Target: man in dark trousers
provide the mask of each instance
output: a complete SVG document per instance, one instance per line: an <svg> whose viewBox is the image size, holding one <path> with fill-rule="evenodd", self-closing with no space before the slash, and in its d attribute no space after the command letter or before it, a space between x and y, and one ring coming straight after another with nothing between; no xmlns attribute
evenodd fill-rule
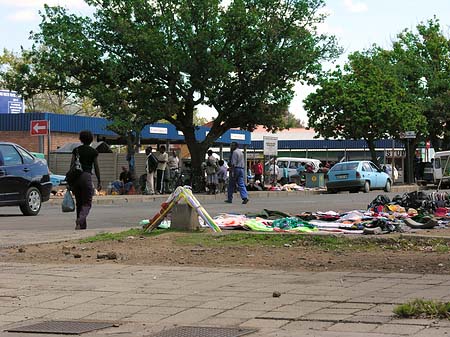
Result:
<svg viewBox="0 0 450 337"><path fill-rule="evenodd" d="M244 177L245 171L244 169L245 165L244 156L242 151L236 142L232 142L231 145L230 167L230 172L228 190L228 198L224 201L227 203L232 203L233 194L236 184L237 184L243 204L247 204L249 200L247 190L244 181Z"/></svg>

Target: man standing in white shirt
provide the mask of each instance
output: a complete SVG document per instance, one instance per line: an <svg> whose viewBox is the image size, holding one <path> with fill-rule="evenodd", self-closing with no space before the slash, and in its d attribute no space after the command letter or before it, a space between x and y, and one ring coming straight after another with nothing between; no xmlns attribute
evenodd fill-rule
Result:
<svg viewBox="0 0 450 337"><path fill-rule="evenodd" d="M162 144L159 148L159 153L158 151L155 155L158 161L157 170L157 193L162 194L163 194L164 190L164 174L166 167L168 159L168 155L166 151L166 147Z"/></svg>

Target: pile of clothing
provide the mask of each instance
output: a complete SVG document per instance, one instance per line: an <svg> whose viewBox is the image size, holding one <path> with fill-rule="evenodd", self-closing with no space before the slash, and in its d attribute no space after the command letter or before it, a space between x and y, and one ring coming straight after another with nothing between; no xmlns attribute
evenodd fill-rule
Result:
<svg viewBox="0 0 450 337"><path fill-rule="evenodd" d="M221 229L239 229L263 232L310 232L317 231L317 227L298 217L291 216L286 213L264 209L261 213L244 215L238 214L223 213L213 219Z"/></svg>
<svg viewBox="0 0 450 337"><path fill-rule="evenodd" d="M315 190L323 190L327 189L325 187L321 187L309 188L299 185L295 183L289 183L287 184L282 185L280 184L275 184L277 185L267 187L267 190L270 191L296 191Z"/></svg>
<svg viewBox="0 0 450 337"><path fill-rule="evenodd" d="M395 232L407 232L426 229L447 227L450 221L450 199L447 192L434 192L427 194L423 192L412 192L397 196L390 200L386 195L379 195L369 204L367 210L356 210L340 213L334 211L322 212L304 212L294 215L276 211L264 209L261 213L244 215L223 213L213 219L221 229L239 229L255 231L292 232L325 232L349 234L381 234Z"/></svg>

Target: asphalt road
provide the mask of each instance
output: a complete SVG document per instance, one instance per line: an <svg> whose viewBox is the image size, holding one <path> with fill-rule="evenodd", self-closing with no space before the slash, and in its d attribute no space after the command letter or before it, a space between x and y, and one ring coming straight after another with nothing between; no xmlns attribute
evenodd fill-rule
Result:
<svg viewBox="0 0 450 337"><path fill-rule="evenodd" d="M298 195L287 197L251 198L247 205L242 205L240 198L236 195L233 205L224 203L225 197L208 200L201 202L207 211L213 216L223 212L236 213L258 212L264 209L278 210L294 214L304 211L326 211L330 210L343 211L357 209L366 209L367 205L379 194L384 192L376 191L368 193L349 193L310 195ZM24 231L31 235L55 231L73 231L75 219L75 213L62 213L60 206L47 204L43 204L40 214L34 217L26 217L22 216L18 207L0 207L0 239L12 231L16 232ZM88 218L88 225L89 229L104 230L114 228L124 228L137 226L140 220L152 217L160 208L159 200L151 202L136 202L120 205L94 205ZM390 198L396 193L389 193Z"/></svg>

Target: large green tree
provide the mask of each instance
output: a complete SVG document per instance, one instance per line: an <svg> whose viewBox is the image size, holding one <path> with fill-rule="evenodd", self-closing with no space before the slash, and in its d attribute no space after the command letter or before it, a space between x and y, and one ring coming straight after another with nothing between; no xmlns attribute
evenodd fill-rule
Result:
<svg viewBox="0 0 450 337"><path fill-rule="evenodd" d="M356 52L350 55L343 69L338 68L325 74L316 83L319 87L316 92L309 95L305 101L305 106L309 120L309 126L313 127L321 136L328 138L355 139L365 139L370 150L372 161L377 162L375 147L375 141L387 137L399 138L399 133L409 130L422 132L426 123L425 119L417 109L414 101L398 77L395 65L391 64L388 56L385 51L374 46L373 48L363 52Z"/></svg>
<svg viewBox="0 0 450 337"><path fill-rule="evenodd" d="M76 16L59 7L46 7L39 32L34 35L36 59L42 67L64 79L67 86L93 98L111 120L131 120L133 116L144 116L148 122L163 118L174 124L184 135L191 154L193 168L199 170L206 151L218 137L231 128L251 130L260 123L271 129L283 128L284 115L293 96L293 86L296 81L306 80L321 70L320 61L334 58L339 52L334 37L322 35L317 32L317 25L324 21L324 17L319 11L324 5L323 0L235 0L225 7L220 0L85 0L95 9L94 18ZM218 115L213 122L211 130L202 142L195 137L194 109L201 103L216 108ZM114 109L117 101L119 95L124 109ZM105 109L103 104L108 104L107 96L116 103Z"/></svg>
<svg viewBox="0 0 450 337"><path fill-rule="evenodd" d="M407 29L399 34L390 52L391 62L396 65L400 79L408 90L408 95L414 95L417 108L427 120L427 132L433 147L437 150L446 150L450 148L450 41L443 31L437 17L422 23L418 24L415 31Z"/></svg>
<svg viewBox="0 0 450 337"><path fill-rule="evenodd" d="M38 65L33 62L31 53L24 49L20 54L16 54L5 49L0 57L0 87L9 90L15 91L26 101L26 112L51 112L63 114L78 114L94 116L99 114L99 109L93 106L92 99L85 97L81 97L64 89L56 88L54 78L47 71L41 71ZM50 83L49 87L46 83Z"/></svg>

